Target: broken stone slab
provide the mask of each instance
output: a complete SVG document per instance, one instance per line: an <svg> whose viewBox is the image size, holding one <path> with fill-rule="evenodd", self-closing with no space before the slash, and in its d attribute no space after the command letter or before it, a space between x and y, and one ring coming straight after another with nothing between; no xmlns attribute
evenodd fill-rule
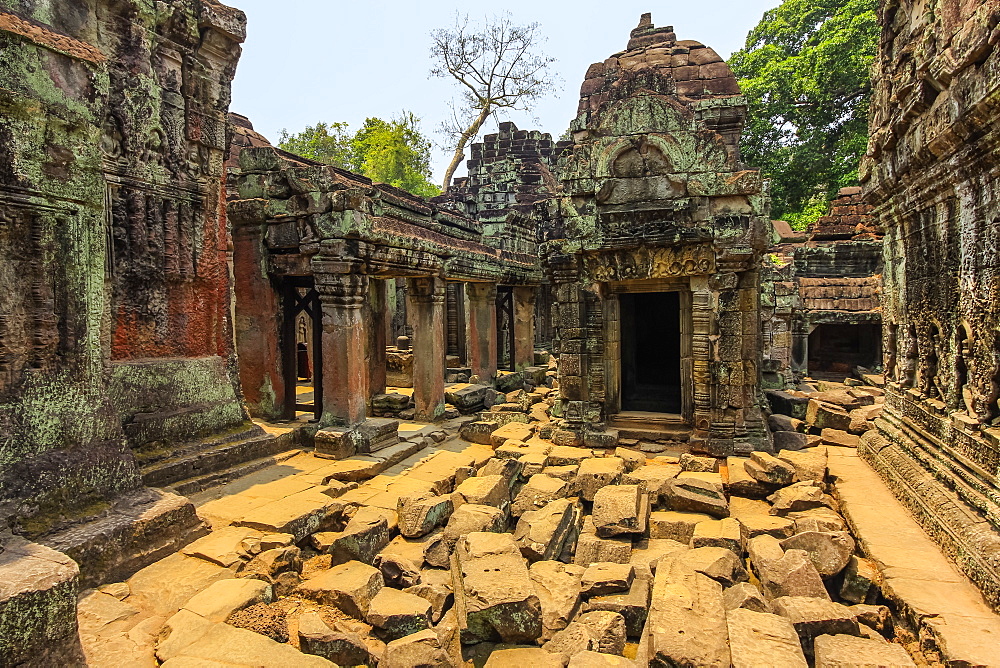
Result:
<svg viewBox="0 0 1000 668"><path fill-rule="evenodd" d="M446 388L445 395L445 401L454 406L460 411L464 413L470 413L484 408L488 396L492 394L492 388L486 385L478 384L469 384L456 388Z"/></svg>
<svg viewBox="0 0 1000 668"><path fill-rule="evenodd" d="M297 589L298 593L304 597L323 604L335 606L343 612L357 619L364 619L373 598L384 587L384 581L379 570L367 564L357 561L336 565L304 581Z"/></svg>
<svg viewBox="0 0 1000 668"><path fill-rule="evenodd" d="M605 595L623 592L627 592L630 588L635 574L635 568L630 564L620 564L609 562L599 562L588 565L581 579L581 594L586 597Z"/></svg>
<svg viewBox="0 0 1000 668"><path fill-rule="evenodd" d="M519 517L526 512L539 509L553 501L567 496L569 486L565 481L542 474L537 474L532 476L516 496L511 506L510 511L513 516Z"/></svg>
<svg viewBox="0 0 1000 668"><path fill-rule="evenodd" d="M778 413L768 416L767 420L769 428L776 435L779 431L794 432L800 431L804 426L804 422L789 416Z"/></svg>
<svg viewBox="0 0 1000 668"><path fill-rule="evenodd" d="M447 583L422 582L402 589L406 593L421 597L431 605L431 614L430 621L435 624L441 621L446 611L450 608L453 601L453 594L451 590L450 577L449 573Z"/></svg>
<svg viewBox="0 0 1000 668"><path fill-rule="evenodd" d="M793 431L775 431L773 434L774 450L795 451L813 446L813 441L808 434Z"/></svg>
<svg viewBox="0 0 1000 668"><path fill-rule="evenodd" d="M342 532L330 532L330 546L327 551L333 556L333 563L344 563L357 560L367 564L372 564L376 556L390 541L389 524L382 509L371 507L360 508L347 524Z"/></svg>
<svg viewBox="0 0 1000 668"><path fill-rule="evenodd" d="M786 517L794 522L795 533L810 531L843 531L847 530L846 522L838 513L829 507L822 506L817 508L801 511L788 513Z"/></svg>
<svg viewBox="0 0 1000 668"><path fill-rule="evenodd" d="M689 453L682 453L678 462L683 472L704 472L713 473L718 470L718 460L711 457L700 456Z"/></svg>
<svg viewBox="0 0 1000 668"><path fill-rule="evenodd" d="M545 642L542 646L543 650L557 656L570 657L583 651L592 651L597 649L597 643L589 628L577 621L573 621L565 628L555 633L552 638Z"/></svg>
<svg viewBox="0 0 1000 668"><path fill-rule="evenodd" d="M859 604L849 606L851 610L856 616L860 624L865 626L884 637L893 638L893 618L890 609L884 605Z"/></svg>
<svg viewBox="0 0 1000 668"><path fill-rule="evenodd" d="M840 597L846 601L857 604L872 603L877 597L882 581L882 576L875 563L868 559L852 555L843 573L843 578L840 590Z"/></svg>
<svg viewBox="0 0 1000 668"><path fill-rule="evenodd" d="M576 465L563 465L559 466L546 466L542 471L542 473L551 477L564 481L568 484L567 493L572 494L578 493L575 485L578 471L580 467Z"/></svg>
<svg viewBox="0 0 1000 668"><path fill-rule="evenodd" d="M427 629L389 642L386 646L382 657L378 665L387 668L403 668L450 667L456 665L441 642L439 636L434 630Z"/></svg>
<svg viewBox="0 0 1000 668"><path fill-rule="evenodd" d="M458 540L452 562L453 577L455 584L455 605L464 642L482 641L498 637L505 643L531 643L540 637L542 631L541 606L528 573L528 568L510 534L472 532Z"/></svg>
<svg viewBox="0 0 1000 668"><path fill-rule="evenodd" d="M806 411L805 422L810 426L821 430L827 428L846 431L850 428L851 418L850 413L840 406L815 399L810 399Z"/></svg>
<svg viewBox="0 0 1000 668"><path fill-rule="evenodd" d="M505 516L501 510L493 507L474 504L464 504L453 513L442 533L427 543L424 552L424 559L429 565L439 568L451 568L450 557L458 540L463 536L472 532L502 532L505 527Z"/></svg>
<svg viewBox="0 0 1000 668"><path fill-rule="evenodd" d="M593 457L593 453L590 449L572 446L557 445L548 453L549 457L549 465L556 466L563 466L567 465L580 466L584 460Z"/></svg>
<svg viewBox="0 0 1000 668"><path fill-rule="evenodd" d="M520 466L519 478L523 480L528 480L533 475L543 473L547 465L547 455L542 453L530 453L522 455L519 459L515 460L519 462Z"/></svg>
<svg viewBox="0 0 1000 668"><path fill-rule="evenodd" d="M734 553L728 549L717 547L702 547L676 553L669 558L694 571L705 575L720 583L724 588L748 579L748 575L741 559Z"/></svg>
<svg viewBox="0 0 1000 668"><path fill-rule="evenodd" d="M785 516L793 512L799 512L822 507L835 509L836 503L831 496L825 494L821 488L812 483L803 482L779 489L779 490L767 498L772 505L770 512L771 515Z"/></svg>
<svg viewBox="0 0 1000 668"><path fill-rule="evenodd" d="M916 664L902 645L847 635L820 635L814 639L815 668L844 668L860 666L877 666L881 668L915 668Z"/></svg>
<svg viewBox="0 0 1000 668"><path fill-rule="evenodd" d="M770 601L773 612L787 618L795 628L806 656L813 656L813 641L817 636L842 634L858 636L860 631L857 619L849 607L824 599L815 597L785 596Z"/></svg>
<svg viewBox="0 0 1000 668"><path fill-rule="evenodd" d="M625 593L604 595L591 597L585 604L585 611L609 611L621 614L625 621L626 636L635 637L640 636L647 618L653 581L653 574L647 569L637 568L636 573L629 590Z"/></svg>
<svg viewBox="0 0 1000 668"><path fill-rule="evenodd" d="M592 502L597 491L602 488L617 483L625 471L625 462L619 457L603 457L601 458L591 458L582 460L577 471L574 489L584 500Z"/></svg>
<svg viewBox="0 0 1000 668"><path fill-rule="evenodd" d="M645 491L645 485L641 483L636 485L621 485L602 487L594 496L592 516L596 533L600 537L606 538L626 534L645 534L648 524L648 517L650 512L649 498Z"/></svg>
<svg viewBox="0 0 1000 668"><path fill-rule="evenodd" d="M758 588L749 582L740 582L726 588L723 593L723 599L724 605L727 611L739 608L743 608L757 612L761 612L765 613L770 612L770 607Z"/></svg>
<svg viewBox="0 0 1000 668"><path fill-rule="evenodd" d="M789 537L795 533L795 523L787 518L769 515L745 515L740 518L741 527L743 534L744 544L752 538L761 535L770 535L780 540Z"/></svg>
<svg viewBox="0 0 1000 668"><path fill-rule="evenodd" d="M796 452L784 450L777 451L776 458L786 462L794 468L795 472L794 480L797 482L812 481L824 483L827 473L827 451L825 447L818 447L806 451Z"/></svg>
<svg viewBox="0 0 1000 668"><path fill-rule="evenodd" d="M577 541L576 550L573 560L575 564L586 566L592 563L599 562L629 563L632 552L632 544L631 535L608 538L599 537L596 532L596 528L592 516L586 516Z"/></svg>
<svg viewBox="0 0 1000 668"><path fill-rule="evenodd" d="M300 649L303 653L319 656L332 662L338 666L359 666L357 665L374 666L378 664L378 657L372 654L368 646L357 633L343 632L332 629L325 623L317 612L303 612L298 619L298 636Z"/></svg>
<svg viewBox="0 0 1000 668"><path fill-rule="evenodd" d="M626 472L631 472L645 465L646 465L646 455L640 451L627 447L618 446L614 452L614 456L623 460Z"/></svg>
<svg viewBox="0 0 1000 668"><path fill-rule="evenodd" d="M809 401L809 397L800 392L793 393L781 390L775 390L765 389L764 393L768 400L774 413L784 415L801 420L805 418L807 405Z"/></svg>
<svg viewBox="0 0 1000 668"><path fill-rule="evenodd" d="M639 538L635 540L629 561L638 571L645 570L655 573L658 564L665 556L690 549L690 545L685 545L670 539Z"/></svg>
<svg viewBox="0 0 1000 668"><path fill-rule="evenodd" d="M652 665L675 666L710 666L723 668L731 665L726 616L722 598L722 586L704 574L695 571L675 557L662 561L655 576L648 618L640 642L639 657L643 657ZM646 661L640 661L641 665L646 665Z"/></svg>
<svg viewBox="0 0 1000 668"><path fill-rule="evenodd" d="M548 560L531 563L529 574L542 609L543 638L550 638L553 633L566 627L575 616L580 606L581 581L585 569L581 566Z"/></svg>
<svg viewBox="0 0 1000 668"><path fill-rule="evenodd" d="M450 497L426 493L415 496L406 496L400 497L397 508L397 513L399 529L401 535L408 538L416 538L426 535L438 527L446 524L454 509L454 504Z"/></svg>
<svg viewBox="0 0 1000 668"><path fill-rule="evenodd" d="M240 578L219 580L194 596L182 607L213 622L225 622L233 613L258 603L270 603L274 597L272 587L269 583L255 579Z"/></svg>
<svg viewBox="0 0 1000 668"><path fill-rule="evenodd" d="M830 428L824 428L820 434L820 438L823 445L853 448L857 448L860 441L859 435L852 434L845 430Z"/></svg>
<svg viewBox="0 0 1000 668"><path fill-rule="evenodd" d="M626 623L624 617L618 612L603 610L592 610L581 615L577 621L589 629L590 633L596 644L596 651L606 654L615 655L621 655L624 650L626 642Z"/></svg>
<svg viewBox="0 0 1000 668"><path fill-rule="evenodd" d="M431 602L419 596L388 587L383 587L371 600L364 620L382 631L383 639L395 640L411 634L429 628L432 612Z"/></svg>
<svg viewBox="0 0 1000 668"><path fill-rule="evenodd" d="M502 446L507 440L511 440L523 442L529 440L534 432L533 428L529 425L521 422L511 422L501 426L491 433L489 445L491 445L495 448Z"/></svg>
<svg viewBox="0 0 1000 668"><path fill-rule="evenodd" d="M497 458L510 459L517 459L529 455L544 456L546 465L548 461L548 453L555 446L545 441L540 441L532 438L532 442L528 442L509 440L499 447L495 449L494 454Z"/></svg>
<svg viewBox="0 0 1000 668"><path fill-rule="evenodd" d="M777 559L759 559L753 565L761 584L761 588L766 597L773 600L782 597L812 597L826 600L830 598L821 577L808 553L802 550L790 549Z"/></svg>
<svg viewBox="0 0 1000 668"><path fill-rule="evenodd" d="M200 558L227 568L251 557L241 547L245 541L256 541L258 545L263 533L255 529L236 526L226 526L220 528L184 547L182 553L193 557Z"/></svg>
<svg viewBox="0 0 1000 668"><path fill-rule="evenodd" d="M649 526L649 537L655 539L670 539L686 545L689 544L694 534L694 530L698 523L714 519L711 515L701 513L674 511L658 511L650 513Z"/></svg>
<svg viewBox="0 0 1000 668"><path fill-rule="evenodd" d="M538 647L518 647L520 648L500 649L492 652L484 665L484 668L509 668L515 666L530 666L534 668L565 668L569 659L565 655L553 653Z"/></svg>
<svg viewBox="0 0 1000 668"><path fill-rule="evenodd" d="M623 476L622 484L635 484L644 483L653 504L662 503L664 498L668 481L674 479L681 471L679 465L673 464L657 464L653 463L641 466Z"/></svg>
<svg viewBox="0 0 1000 668"><path fill-rule="evenodd" d="M724 484L725 491L732 496L756 499L763 499L775 491L776 486L761 482L749 474L744 466L751 461L747 458L731 456L727 458L727 468L728 478Z"/></svg>
<svg viewBox="0 0 1000 668"><path fill-rule="evenodd" d="M340 511L344 506L343 497L333 499L316 489L307 489L248 511L242 518L232 523L237 526L253 528L263 532L293 534L297 543L315 532L331 517Z"/></svg>
<svg viewBox="0 0 1000 668"><path fill-rule="evenodd" d="M257 578L273 584L277 583L280 575L287 572L300 573L302 568L301 552L298 547L291 546L272 549L262 552L249 561L238 573L239 578Z"/></svg>
<svg viewBox="0 0 1000 668"><path fill-rule="evenodd" d="M435 536L430 535L415 539L408 539L402 536L395 536L390 543L377 554L372 565L381 571L385 585L401 589L417 584L421 581L421 573L424 560L424 551L428 543L433 540Z"/></svg>
<svg viewBox="0 0 1000 668"><path fill-rule="evenodd" d="M507 458L491 457L476 475L481 476L501 475L507 482L509 487L513 486L520 476L525 464L521 459Z"/></svg>
<svg viewBox="0 0 1000 668"><path fill-rule="evenodd" d="M561 553L565 542L574 526L576 502L566 499L556 499L540 509L523 513L517 523L514 533L514 539L518 546L522 555L530 562L556 559Z"/></svg>
<svg viewBox="0 0 1000 668"><path fill-rule="evenodd" d="M770 454L762 452L752 452L749 460L744 463L744 469L749 475L760 482L771 485L784 486L792 483L795 475L795 468L788 463L777 458Z"/></svg>
<svg viewBox="0 0 1000 668"><path fill-rule="evenodd" d="M762 534L747 541L746 546L750 561L754 571L759 574L761 568L765 566L768 562L772 562L781 559L785 551L781 548L780 541L774 537L766 534Z"/></svg>
<svg viewBox="0 0 1000 668"><path fill-rule="evenodd" d="M498 421L492 420L481 420L464 423L460 429L460 437L464 440L472 443L476 443L489 446L494 445L491 436L500 426Z"/></svg>
<svg viewBox="0 0 1000 668"><path fill-rule="evenodd" d="M457 486L452 495L454 506L459 507L466 503L496 507L505 512L510 502L510 490L508 480L502 474L470 477Z"/></svg>
<svg viewBox="0 0 1000 668"><path fill-rule="evenodd" d="M807 663L795 629L788 619L765 612L758 612L744 608L729 609L726 615L733 668L757 668L761 666L769 666L785 668L807 668Z"/></svg>
<svg viewBox="0 0 1000 668"><path fill-rule="evenodd" d="M691 548L710 547L721 547L729 550L739 556L744 553L743 530L741 522L734 518L730 517L719 520L711 519L700 522L695 525L690 544Z"/></svg>
<svg viewBox="0 0 1000 668"><path fill-rule="evenodd" d="M686 477L668 480L664 488L663 502L672 510L704 513L717 518L724 518L729 516L729 505L724 493L722 485L714 482L697 478Z"/></svg>
<svg viewBox="0 0 1000 668"><path fill-rule="evenodd" d="M783 550L805 550L822 578L829 578L840 573L847 565L850 560L855 548L855 542L848 532L814 532L810 531L799 533L780 542Z"/></svg>

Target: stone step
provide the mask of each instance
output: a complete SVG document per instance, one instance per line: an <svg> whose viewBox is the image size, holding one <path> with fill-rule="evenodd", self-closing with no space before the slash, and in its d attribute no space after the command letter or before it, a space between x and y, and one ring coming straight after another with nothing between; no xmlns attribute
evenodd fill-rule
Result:
<svg viewBox="0 0 1000 668"><path fill-rule="evenodd" d="M223 439L208 439L197 444L184 444L178 448L179 453L173 456L142 467L141 472L144 485L155 487L162 487L223 471L255 460L273 456L297 447L301 430L293 430L280 434L268 434L255 424L254 429L245 431L246 436L237 440Z"/></svg>
<svg viewBox="0 0 1000 668"><path fill-rule="evenodd" d="M305 451L294 448L278 454L255 459L221 470L183 480L168 487L171 491L184 496L189 496L235 480L273 465L277 465Z"/></svg>
<svg viewBox="0 0 1000 668"><path fill-rule="evenodd" d="M657 414L634 411L636 412L619 413L610 419L608 425L619 430L619 438L643 440L647 441L666 440L686 442L690 439L691 427L675 418L665 418Z"/></svg>
<svg viewBox="0 0 1000 668"><path fill-rule="evenodd" d="M133 450L140 468L152 467L161 462L182 457L189 454L199 452L209 448L237 442L261 435L263 432L259 425L250 422L242 424L225 431L209 434L200 439L166 445L159 443L148 443Z"/></svg>

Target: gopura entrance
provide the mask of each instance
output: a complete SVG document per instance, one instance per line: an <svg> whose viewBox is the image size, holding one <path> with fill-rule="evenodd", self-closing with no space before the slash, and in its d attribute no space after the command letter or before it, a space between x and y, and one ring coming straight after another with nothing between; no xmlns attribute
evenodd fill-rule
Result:
<svg viewBox="0 0 1000 668"><path fill-rule="evenodd" d="M638 411L677 414L682 412L681 343L680 292L626 293L620 296L621 360L621 411Z"/></svg>

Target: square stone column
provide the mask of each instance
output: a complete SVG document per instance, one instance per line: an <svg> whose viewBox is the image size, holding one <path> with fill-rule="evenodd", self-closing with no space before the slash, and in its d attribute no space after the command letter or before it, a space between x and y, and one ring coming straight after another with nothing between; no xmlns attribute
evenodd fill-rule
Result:
<svg viewBox="0 0 1000 668"><path fill-rule="evenodd" d="M534 365L535 333L535 324L534 320L535 312L536 286L515 286L513 290L514 308L514 370L519 370Z"/></svg>
<svg viewBox="0 0 1000 668"><path fill-rule="evenodd" d="M388 313L387 280L370 279L367 297L363 310L363 317L365 321L369 339L367 354L369 369L369 397L378 394L384 393L386 386L386 354Z"/></svg>
<svg viewBox="0 0 1000 668"><path fill-rule="evenodd" d="M322 392L323 404L322 427L334 425L352 427L364 422L369 398L369 362L366 352L371 344L370 323L364 316L364 307L367 297L369 281L367 276L359 273L341 274L315 273L315 280L322 307L323 387L317 390Z"/></svg>
<svg viewBox="0 0 1000 668"><path fill-rule="evenodd" d="M413 374L415 419L421 421L434 421L444 414L444 382L446 350L445 343L446 312L445 308L446 294L445 281L436 277L407 279L409 320L413 330L413 341L412 346L414 358Z"/></svg>
<svg viewBox="0 0 1000 668"><path fill-rule="evenodd" d="M497 285L490 283L467 283L466 288L469 304L468 337L467 350L472 374L478 376L481 383L490 384L497 373L497 336L496 307Z"/></svg>

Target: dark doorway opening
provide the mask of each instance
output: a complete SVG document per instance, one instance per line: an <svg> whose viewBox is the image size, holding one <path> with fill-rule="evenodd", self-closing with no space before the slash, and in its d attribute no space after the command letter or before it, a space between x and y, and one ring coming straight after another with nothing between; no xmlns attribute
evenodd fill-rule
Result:
<svg viewBox="0 0 1000 668"><path fill-rule="evenodd" d="M660 292L620 294L622 410L680 414L682 410L680 292Z"/></svg>
<svg viewBox="0 0 1000 668"><path fill-rule="evenodd" d="M854 367L860 366L872 369L881 363L881 326L877 324L819 324L809 335L808 350L808 369L810 374L823 373L850 375Z"/></svg>
<svg viewBox="0 0 1000 668"><path fill-rule="evenodd" d="M286 277L283 288L283 330L281 340L284 373L285 401L283 415L285 419L295 419L298 412L312 412L315 420L319 420L322 413L322 316L319 295L310 277Z"/></svg>
<svg viewBox="0 0 1000 668"><path fill-rule="evenodd" d="M497 355L497 370L515 371L514 356L515 345L514 334L514 310L513 287L509 286L498 286L496 301Z"/></svg>

